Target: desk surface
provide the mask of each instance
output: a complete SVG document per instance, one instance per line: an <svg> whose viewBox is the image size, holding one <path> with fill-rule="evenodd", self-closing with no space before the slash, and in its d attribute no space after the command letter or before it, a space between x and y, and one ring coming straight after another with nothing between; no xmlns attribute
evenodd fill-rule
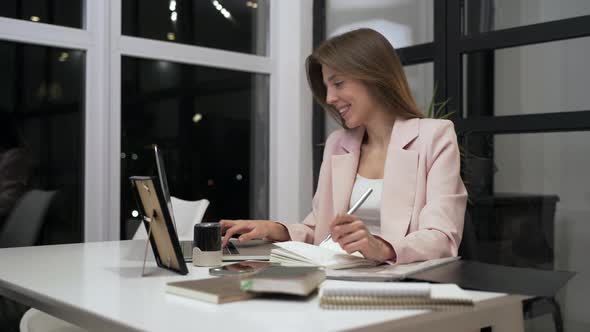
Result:
<svg viewBox="0 0 590 332"><path fill-rule="evenodd" d="M362 311L332 311L319 309L317 297L305 300L287 300L253 299L248 301L214 305L165 293L165 284L170 281L204 278L209 277L208 269L189 266L189 275L181 276L156 267L153 260L147 264L148 277L140 277L142 264L143 241L120 241L51 246L0 249L0 293L78 325L92 329L161 331L188 330L198 326L200 330L233 331L239 326L239 331L302 331L327 331L379 326L391 322L435 314L427 311L414 310ZM488 303L490 299L511 298L502 294L481 292L470 292L479 303ZM514 298L511 303L519 301Z"/></svg>

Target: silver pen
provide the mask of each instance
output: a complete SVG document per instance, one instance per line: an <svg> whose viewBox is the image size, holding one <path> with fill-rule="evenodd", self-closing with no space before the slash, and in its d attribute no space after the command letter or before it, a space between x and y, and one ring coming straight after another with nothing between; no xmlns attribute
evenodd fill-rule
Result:
<svg viewBox="0 0 590 332"><path fill-rule="evenodd" d="M367 190L356 202L347 212L348 215L355 213L355 212L365 201L370 195L373 191L372 187L367 189ZM331 233L319 244L321 245L326 242L332 238L332 234Z"/></svg>

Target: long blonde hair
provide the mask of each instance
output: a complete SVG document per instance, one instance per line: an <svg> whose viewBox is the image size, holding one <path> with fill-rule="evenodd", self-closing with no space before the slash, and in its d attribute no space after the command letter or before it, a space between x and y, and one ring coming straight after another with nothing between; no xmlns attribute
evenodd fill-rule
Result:
<svg viewBox="0 0 590 332"><path fill-rule="evenodd" d="M346 127L339 114L335 108L326 103L326 88L323 81L322 72L322 65L325 65L352 78L359 80L366 86L370 93L387 111L397 116L416 118L421 118L425 116L419 111L413 98L399 58L394 48L384 36L372 29L363 28L345 33L326 40L306 59L307 78L313 95L316 101L338 121L342 126Z"/></svg>

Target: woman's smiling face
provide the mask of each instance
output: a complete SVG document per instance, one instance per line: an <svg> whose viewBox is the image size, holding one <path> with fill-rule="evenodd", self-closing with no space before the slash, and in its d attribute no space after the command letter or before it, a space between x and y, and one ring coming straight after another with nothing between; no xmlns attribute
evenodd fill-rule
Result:
<svg viewBox="0 0 590 332"><path fill-rule="evenodd" d="M326 88L326 103L334 107L338 112L347 128L354 128L366 124L377 108L374 99L370 94L367 88L361 81L351 78L345 74L336 71L326 65L322 65L322 71L323 81Z"/></svg>

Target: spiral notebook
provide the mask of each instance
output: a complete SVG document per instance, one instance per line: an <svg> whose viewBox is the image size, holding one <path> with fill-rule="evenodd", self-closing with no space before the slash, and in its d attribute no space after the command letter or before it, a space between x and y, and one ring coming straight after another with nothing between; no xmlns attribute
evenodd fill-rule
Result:
<svg viewBox="0 0 590 332"><path fill-rule="evenodd" d="M455 284L439 284L396 282L370 282L372 283L337 281L331 280L325 282L320 291L320 307L325 309L358 310L403 309L423 309L446 310L472 307L474 303L470 295Z"/></svg>

